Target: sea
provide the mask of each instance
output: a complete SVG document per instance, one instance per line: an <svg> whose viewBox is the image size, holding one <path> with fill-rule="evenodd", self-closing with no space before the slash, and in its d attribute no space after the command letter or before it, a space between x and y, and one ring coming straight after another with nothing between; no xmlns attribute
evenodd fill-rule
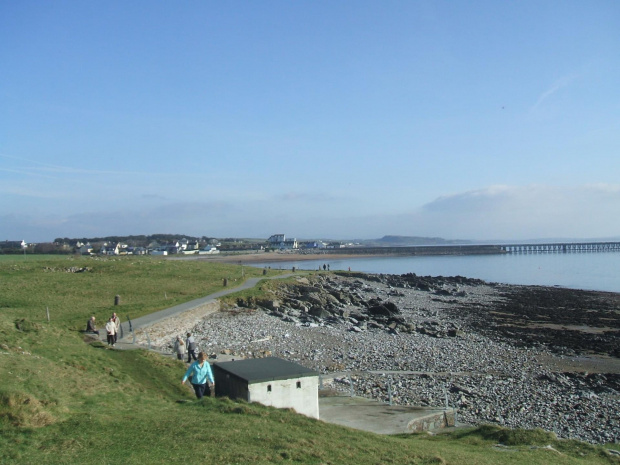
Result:
<svg viewBox="0 0 620 465"><path fill-rule="evenodd" d="M283 269L317 270L325 265L331 270L347 270L380 274L399 274L414 273L421 276L461 276L480 279L490 282L511 284L553 286L577 289L616 292L620 293L620 252L610 252L540 253L526 253L482 255L407 256L367 257L321 260L295 260L273 263L260 263L253 266Z"/></svg>

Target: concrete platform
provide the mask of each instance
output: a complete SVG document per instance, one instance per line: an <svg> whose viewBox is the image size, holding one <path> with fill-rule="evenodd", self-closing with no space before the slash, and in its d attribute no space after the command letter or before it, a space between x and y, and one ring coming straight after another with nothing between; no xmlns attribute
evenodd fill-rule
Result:
<svg viewBox="0 0 620 465"><path fill-rule="evenodd" d="M441 408L404 406L391 405L360 397L337 396L319 397L319 419L326 422L379 434L399 434L426 431L431 431L447 427L455 426L456 409L452 408L447 409Z"/></svg>

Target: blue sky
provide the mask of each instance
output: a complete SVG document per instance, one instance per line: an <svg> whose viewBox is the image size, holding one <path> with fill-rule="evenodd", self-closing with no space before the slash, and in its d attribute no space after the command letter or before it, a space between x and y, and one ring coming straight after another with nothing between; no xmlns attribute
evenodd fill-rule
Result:
<svg viewBox="0 0 620 465"><path fill-rule="evenodd" d="M620 5L618 1L329 1L194 2L132 1L45 1L0 2L0 240L46 241L66 237L169 233L223 237L265 237L278 232L299 238L374 238L389 234L467 239L598 238L620 236Z"/></svg>

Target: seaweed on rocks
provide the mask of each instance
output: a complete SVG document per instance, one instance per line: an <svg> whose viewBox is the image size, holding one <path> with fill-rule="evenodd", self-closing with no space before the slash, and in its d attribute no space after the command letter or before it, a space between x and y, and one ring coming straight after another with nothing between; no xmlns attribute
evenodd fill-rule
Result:
<svg viewBox="0 0 620 465"><path fill-rule="evenodd" d="M502 286L500 290L501 301L492 306L483 306L475 305L467 310L476 316L470 321L473 327L486 334L494 333L517 346L528 347L543 345L558 354L566 355L585 354L601 354L616 357L620 357L620 320L619 316L620 300L618 295L611 293L536 286Z"/></svg>

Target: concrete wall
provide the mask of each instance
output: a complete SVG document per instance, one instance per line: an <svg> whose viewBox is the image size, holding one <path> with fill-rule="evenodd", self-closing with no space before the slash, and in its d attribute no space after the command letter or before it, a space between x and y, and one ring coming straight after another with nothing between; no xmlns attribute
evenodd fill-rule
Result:
<svg viewBox="0 0 620 465"><path fill-rule="evenodd" d="M318 376L313 376L309 377L295 378L285 380L281 380L249 384L249 390L248 401L261 403L261 404L278 408L291 408L301 414L318 419L319 415L318 390Z"/></svg>
<svg viewBox="0 0 620 465"><path fill-rule="evenodd" d="M147 340L146 332L148 332L152 344L157 345L164 344L174 340L175 335L182 335L185 341L185 334L204 319L208 315L219 312L221 304L218 300L198 305L179 314L175 314L160 320L155 323L140 329L136 330L136 342L139 344L145 344ZM124 335L127 339L131 337L127 327L124 326ZM127 326L127 321L122 323Z"/></svg>
<svg viewBox="0 0 620 465"><path fill-rule="evenodd" d="M417 432L433 430L455 426L456 414L456 409L451 408L439 413L435 413L412 420L407 426L409 431Z"/></svg>

